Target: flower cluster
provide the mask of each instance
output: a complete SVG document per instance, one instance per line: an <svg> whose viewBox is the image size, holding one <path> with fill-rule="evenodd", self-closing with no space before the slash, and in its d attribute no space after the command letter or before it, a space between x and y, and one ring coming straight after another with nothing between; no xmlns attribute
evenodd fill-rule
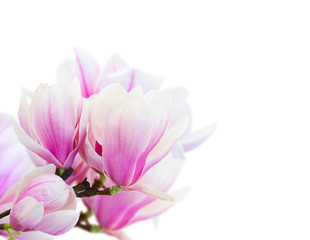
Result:
<svg viewBox="0 0 310 240"><path fill-rule="evenodd" d="M190 109L186 100L188 93L183 88L161 89L162 79L129 67L117 54L108 61L105 67L101 69L94 58L86 52L75 49L75 60L66 60L58 67L57 83L52 85L42 84L33 92L25 92L21 98L17 121L5 114L0 114L0 235L13 239L50 239L52 235L56 236L64 233L76 226L90 232L102 232L125 240L125 236L121 231L124 227L139 221L154 218L165 211L184 195L185 189L174 192L169 191L180 172L185 159L184 153L200 145L214 131L214 125L192 132ZM82 198L88 211L78 213L76 208L78 198ZM99 224L95 225L88 221L93 212Z"/></svg>

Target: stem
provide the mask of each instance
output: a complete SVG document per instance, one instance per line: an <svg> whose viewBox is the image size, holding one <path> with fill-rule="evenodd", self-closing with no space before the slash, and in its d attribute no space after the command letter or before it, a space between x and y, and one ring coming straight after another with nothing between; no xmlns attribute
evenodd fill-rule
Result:
<svg viewBox="0 0 310 240"><path fill-rule="evenodd" d="M0 214L0 219L1 219L9 215L11 211L11 209L10 209L8 210L7 210L4 212Z"/></svg>
<svg viewBox="0 0 310 240"><path fill-rule="evenodd" d="M102 232L102 229L100 225L93 225L89 223L89 219L92 215L92 213L91 209L88 209L87 212L80 212L80 216L78 221L76 225L74 226L80 228L86 231L93 233L98 233Z"/></svg>
<svg viewBox="0 0 310 240"><path fill-rule="evenodd" d="M91 197L99 195L114 195L122 191L121 187L117 185L107 188L104 184L104 183L106 179L104 175L102 174L99 179L95 179L93 185L91 186L89 182L88 182L86 177L81 183L80 183L73 187L73 189L77 197L83 198L84 197Z"/></svg>
<svg viewBox="0 0 310 240"><path fill-rule="evenodd" d="M73 174L74 170L74 169L70 167L70 168L67 169L63 168L58 169L57 167L56 172L55 174L58 176L59 176L65 181Z"/></svg>

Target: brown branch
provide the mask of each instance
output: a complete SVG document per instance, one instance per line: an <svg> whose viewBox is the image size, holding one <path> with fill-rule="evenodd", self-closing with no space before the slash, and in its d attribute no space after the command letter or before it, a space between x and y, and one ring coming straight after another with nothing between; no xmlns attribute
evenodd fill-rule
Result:
<svg viewBox="0 0 310 240"><path fill-rule="evenodd" d="M1 219L9 215L10 215L11 209L10 209L8 210L7 210L4 212L0 214L0 219Z"/></svg>

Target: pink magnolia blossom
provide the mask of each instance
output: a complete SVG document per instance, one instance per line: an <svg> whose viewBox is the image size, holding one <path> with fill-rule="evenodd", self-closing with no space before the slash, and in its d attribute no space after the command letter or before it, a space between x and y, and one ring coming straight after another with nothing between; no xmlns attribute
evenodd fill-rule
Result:
<svg viewBox="0 0 310 240"><path fill-rule="evenodd" d="M1 113L0 116L0 182L1 187L0 190L0 213L1 213L11 208L15 196L16 184L21 178L30 171L34 168L34 165L28 156L25 148L19 141L12 127L11 120L9 116L5 114ZM16 239L23 240L46 240L52 238L48 235L40 232L35 231L24 233L18 237L13 234ZM9 216L0 219L0 224L9 222ZM2 235L8 238L8 233L5 231L0 231L0 236Z"/></svg>
<svg viewBox="0 0 310 240"><path fill-rule="evenodd" d="M181 119L175 124L168 128L171 109L171 99L169 95L160 94L155 90L144 95L141 88L137 87L128 94L120 84L115 84L106 87L94 98L91 105L90 124L88 131L88 136L84 143L81 153L89 165L99 173L106 173L109 178L115 183L128 190L135 190L159 197L160 193L155 190L150 188L143 184L137 184L138 180L152 167L163 159L173 148L177 140L181 137L187 126L187 121L186 117Z"/></svg>
<svg viewBox="0 0 310 240"><path fill-rule="evenodd" d="M162 82L161 78L157 76L145 73L137 69L130 68L121 57L117 55L113 55L102 69L100 69L99 65L92 55L79 49L75 49L75 60L66 60L58 67L58 82L64 84L71 83L74 78L77 77L80 83L82 93L83 97L87 98L100 92L105 87L114 83L118 83L122 85L126 91L130 91L135 87L139 85L142 87L145 93L150 91L150 90L159 88Z"/></svg>
<svg viewBox="0 0 310 240"><path fill-rule="evenodd" d="M28 174L20 181L17 187L15 197L11 211L10 218L10 222L13 228L18 231L24 232L36 230L53 235L59 235L68 231L74 227L78 220L79 215L76 211L76 198L73 189L69 186L58 176L54 175L56 167L51 164L44 167L39 167Z"/></svg>
<svg viewBox="0 0 310 240"><path fill-rule="evenodd" d="M58 82L67 84L72 82L75 76L78 78L81 86L83 97L89 97L100 92L105 87L114 83L118 83L122 85L127 92L129 92L137 86L141 86L145 94L153 89L159 89L162 82L161 78L153 75L147 74L139 70L129 67L121 57L117 55L112 56L104 68L100 69L99 65L92 55L79 49L75 49L75 60L66 60L59 66L58 73ZM177 88L163 89L160 92L172 94L173 100L173 105L171 113L171 118L170 125L174 124L182 116L188 116L189 122L187 129L179 141L180 144L186 152L192 150L201 144L212 134L215 129L215 123L195 131L192 131L192 123L191 111L187 101L188 92L185 88L175 87Z"/></svg>
<svg viewBox="0 0 310 240"><path fill-rule="evenodd" d="M88 121L88 110L87 105L82 98L80 92L79 84L75 81L71 86L53 85L49 86L41 84L36 91L29 105L25 96L22 96L19 111L19 120L21 127L16 124L14 126L17 135L20 140L29 150L30 156L37 166L43 166L51 162L59 168L70 168L85 137L86 133L86 128Z"/></svg>
<svg viewBox="0 0 310 240"><path fill-rule="evenodd" d="M112 196L97 196L93 198L89 198L83 199L87 206L93 210L96 217L104 232L120 239L125 239L125 235L120 232L121 229L136 222L153 218L161 214L175 204L169 201L164 201L159 199L155 199L139 192L135 191L125 191ZM178 175L183 165L184 160L175 158L170 154L145 174L140 181L146 184L154 186L164 192L168 191ZM171 194L177 199L183 197L185 191L181 190ZM93 173L88 176L94 178L96 174Z"/></svg>

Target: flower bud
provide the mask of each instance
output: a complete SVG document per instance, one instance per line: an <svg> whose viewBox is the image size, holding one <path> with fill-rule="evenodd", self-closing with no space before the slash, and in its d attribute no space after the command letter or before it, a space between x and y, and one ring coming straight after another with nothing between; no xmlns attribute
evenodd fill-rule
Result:
<svg viewBox="0 0 310 240"><path fill-rule="evenodd" d="M76 211L76 198L73 189L69 186L59 177L54 174L56 166L50 165L43 167L39 167L24 177L19 183L18 188L11 211L10 218L10 222L14 230L23 232L32 231L39 231L53 235L59 235L68 231L74 227L78 220L79 215Z"/></svg>

